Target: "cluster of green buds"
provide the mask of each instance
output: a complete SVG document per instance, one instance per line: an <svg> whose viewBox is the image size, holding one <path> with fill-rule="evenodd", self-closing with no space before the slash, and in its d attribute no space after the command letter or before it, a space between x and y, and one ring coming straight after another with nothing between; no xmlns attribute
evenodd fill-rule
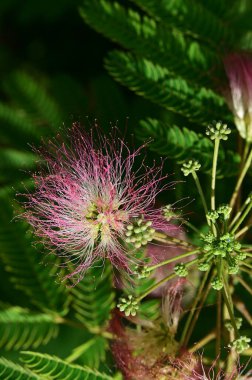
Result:
<svg viewBox="0 0 252 380"><path fill-rule="evenodd" d="M194 173L200 169L201 165L197 160L190 160L182 164L181 172L182 171L184 175L184 176L188 176L190 174Z"/></svg>
<svg viewBox="0 0 252 380"><path fill-rule="evenodd" d="M139 279L143 279L149 277L150 273L149 267L146 265L139 265L135 266L134 270L134 274L136 274L138 278Z"/></svg>
<svg viewBox="0 0 252 380"><path fill-rule="evenodd" d="M244 351L250 348L249 344L251 340L251 339L245 336L240 336L240 337L230 343L229 347L234 348L237 353L240 354Z"/></svg>
<svg viewBox="0 0 252 380"><path fill-rule="evenodd" d="M230 216L232 209L229 205L223 204L225 205L222 205L216 210L208 212L206 216L208 220L214 224L215 223L219 220L219 221L224 222L228 220Z"/></svg>
<svg viewBox="0 0 252 380"><path fill-rule="evenodd" d="M152 222L150 221L146 221L146 222L142 219L135 219L132 223L127 226L127 230L125 234L126 236L126 240L125 238L126 243L131 243L137 249L143 246L147 245L147 243L153 240L155 229L152 228Z"/></svg>
<svg viewBox="0 0 252 380"><path fill-rule="evenodd" d="M231 332L232 330L233 332L234 326L233 328L232 321L228 319L224 321L225 326L227 330ZM237 329L239 330L241 328L242 324L242 318L235 318L235 324Z"/></svg>
<svg viewBox="0 0 252 380"><path fill-rule="evenodd" d="M139 310L139 305L136 299L131 295L130 295L126 298L123 297L119 299L119 303L117 305L120 311L124 312L126 316L136 316L137 312L138 308Z"/></svg>
<svg viewBox="0 0 252 380"><path fill-rule="evenodd" d="M185 264L184 263L180 263L175 266L174 271L179 277L186 277L188 274L189 273L187 268Z"/></svg>
<svg viewBox="0 0 252 380"><path fill-rule="evenodd" d="M175 217L177 217L178 216L176 212L174 210L171 204L169 204L164 207L163 208L163 214L166 220L169 221Z"/></svg>
<svg viewBox="0 0 252 380"><path fill-rule="evenodd" d="M246 259L246 254L241 251L241 244L236 240L234 235L227 233L219 237L215 237L213 233L209 232L208 234L202 235L203 245L203 251L204 249L203 257L199 261L198 265L198 269L202 271L207 271L212 263L219 257L223 259L229 274L234 274L238 273L239 269L239 261ZM221 284L221 280L217 281L217 279L212 282L213 289L222 288Z"/></svg>
<svg viewBox="0 0 252 380"><path fill-rule="evenodd" d="M207 128L206 133L210 138L212 140L217 140L215 139L222 140L226 140L228 139L228 135L231 133L231 129L226 126L228 125L221 123L223 122L217 122L213 125L209 125Z"/></svg>

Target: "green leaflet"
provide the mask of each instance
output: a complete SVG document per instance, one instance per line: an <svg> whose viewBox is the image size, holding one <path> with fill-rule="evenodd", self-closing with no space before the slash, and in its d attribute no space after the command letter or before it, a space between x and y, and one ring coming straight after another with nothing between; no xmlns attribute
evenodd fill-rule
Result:
<svg viewBox="0 0 252 380"><path fill-rule="evenodd" d="M0 152L0 179L2 183L13 182L13 177L15 182L21 178L25 177L23 171L29 169L29 170L33 169L35 165L35 161L36 157L35 154L29 151L27 152L15 149L9 148L2 148Z"/></svg>
<svg viewBox="0 0 252 380"><path fill-rule="evenodd" d="M144 59L137 58L130 54L118 51L114 51L109 53L105 61L106 68L115 79L138 94L166 109L176 114L186 117L190 121L198 123L208 123L212 118L212 110L215 109L215 118L225 117L225 111L224 100L218 95L211 90L206 89L202 87L200 89L188 84L184 79L177 77L172 77L167 69L158 65L154 65L151 61Z"/></svg>
<svg viewBox="0 0 252 380"><path fill-rule="evenodd" d="M41 378L35 374L32 373L29 369L25 369L23 368L19 365L11 361L4 358L0 358L0 377L1 379L18 380L38 380Z"/></svg>
<svg viewBox="0 0 252 380"><path fill-rule="evenodd" d="M64 314L67 312L70 298L68 289L58 282L56 274L59 263L55 255L46 256L45 261L48 265L46 266L41 263L43 256L38 247L34 248L34 241L29 233L27 224L21 220L13 220L13 210L8 197L1 197L0 232L0 260L4 265L4 269L9 273L10 279L14 284L16 288L21 290L29 297L29 301L37 306L44 311L49 310Z"/></svg>
<svg viewBox="0 0 252 380"><path fill-rule="evenodd" d="M43 118L43 123L40 120L41 126L46 125L50 128L54 126L57 128L62 119L62 114L58 106L53 98L47 92L45 87L31 76L23 71L18 71L12 73L4 84L5 89L9 96L14 100L17 107L23 109L35 119L40 114Z"/></svg>
<svg viewBox="0 0 252 380"><path fill-rule="evenodd" d="M89 331L96 333L107 323L109 318L111 309L113 308L115 304L114 300L115 296L114 290L112 286L112 271L110 266L106 264L105 268L101 267L95 267L88 270L81 282L71 289L72 297L72 309L73 309L75 318L86 326Z"/></svg>
<svg viewBox="0 0 252 380"><path fill-rule="evenodd" d="M41 345L47 344L51 339L56 337L58 333L58 326L56 323L54 316L47 314L37 314L20 307L10 307L0 311L0 347L9 350L15 350L31 348L31 347L35 348Z"/></svg>
<svg viewBox="0 0 252 380"><path fill-rule="evenodd" d="M220 60L217 55L212 52L203 45L186 37L179 30L170 30L161 25L153 19L146 16L140 16L140 13L132 9L126 9L118 3L104 0L99 1L97 0L91 1L85 0L80 10L80 14L88 24L92 26L98 31L114 41L119 43L124 47L132 51L137 55L149 59L153 62L169 69L173 73L181 76L189 81L191 80L195 83L207 83L211 85L208 70ZM97 14L101 15L97 18Z"/></svg>
<svg viewBox="0 0 252 380"><path fill-rule="evenodd" d="M82 367L77 365L73 365L66 362L57 357L39 353L33 352L21 352L21 359L24 363L25 367L31 370L35 374L39 375L40 379L52 380L50 379L69 380L112 380L112 377L105 374L99 372L88 367Z"/></svg>
<svg viewBox="0 0 252 380"><path fill-rule="evenodd" d="M219 18L205 7L203 2L190 0L174 0L168 1L162 0L158 1L152 0L134 0L132 1L142 8L156 19L162 22L169 27L174 27L182 30L184 33L203 40L207 42L211 46L217 49L220 43L225 41L226 45L232 41L234 37L231 29L230 29L223 23L221 18Z"/></svg>
<svg viewBox="0 0 252 380"><path fill-rule="evenodd" d="M48 93L43 85L35 80L32 76L22 71L13 73L4 81L4 88L7 95L12 100L12 106L0 102L0 119L2 127L0 136L6 143L10 143L16 147L27 147L27 142L40 142L41 136L48 136L63 123L63 114L54 100Z"/></svg>
<svg viewBox="0 0 252 380"><path fill-rule="evenodd" d="M100 363L105 361L106 355L106 351L108 348L108 341L104 337L100 336L95 336L77 347L74 348L70 356L65 360L70 363L78 360L78 364L79 363L89 366L91 368L99 368Z"/></svg>
<svg viewBox="0 0 252 380"><path fill-rule="evenodd" d="M151 138L150 149L162 155L175 159L180 163L189 158L199 160L201 164L201 169L205 172L209 172L212 166L213 148L213 144L211 140L200 133L197 133L186 128L179 128L178 126L159 121L155 119L148 118L148 119L140 121L140 129L137 133L139 138L142 140L146 140L147 138ZM226 151L221 147L219 156L218 173L219 177L224 175L229 176L233 176L238 172L240 160L240 156L234 152Z"/></svg>

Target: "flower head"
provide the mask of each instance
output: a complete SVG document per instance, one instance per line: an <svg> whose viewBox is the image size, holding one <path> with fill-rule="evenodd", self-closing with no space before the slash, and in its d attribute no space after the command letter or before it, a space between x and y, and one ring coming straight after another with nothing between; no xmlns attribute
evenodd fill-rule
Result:
<svg viewBox="0 0 252 380"><path fill-rule="evenodd" d="M241 136L249 142L252 142L252 56L246 53L234 53L227 56L224 61L225 68L229 82L229 89L226 93L228 103L234 115L237 128Z"/></svg>
<svg viewBox="0 0 252 380"><path fill-rule="evenodd" d="M135 161L140 152L141 148L131 153L122 140L116 139L109 141L105 138L98 136L99 145L95 144L93 134L84 133L79 125L74 124L71 133L69 146L56 140L50 141L48 152L39 151L45 160L47 169L34 176L36 189L34 194L29 194L24 215L28 221L34 228L37 236L42 237L49 248L63 258L63 262L69 267L71 272L67 277L77 276L77 280L83 277L85 270L91 266L94 261L107 258L117 267L128 268L128 261L133 259L132 252L137 248L128 243L127 234L127 227L133 225L139 218L155 229L168 230L169 226L162 214L162 210L157 210L153 208L156 195L160 192L158 186L161 180L160 175L161 168L152 167L147 169L142 162L134 173L133 166Z"/></svg>

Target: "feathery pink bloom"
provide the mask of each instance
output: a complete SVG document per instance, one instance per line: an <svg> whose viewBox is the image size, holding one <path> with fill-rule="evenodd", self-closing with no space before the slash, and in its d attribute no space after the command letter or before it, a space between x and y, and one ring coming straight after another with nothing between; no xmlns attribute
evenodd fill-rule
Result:
<svg viewBox="0 0 252 380"><path fill-rule="evenodd" d="M249 142L252 142L252 56L247 53L234 53L227 56L224 60L224 65L229 81L229 90L224 92L228 103L234 115L235 123L241 136Z"/></svg>
<svg viewBox="0 0 252 380"><path fill-rule="evenodd" d="M88 134L84 132L78 124L74 124L70 132L70 144L66 145L58 140L50 141L47 152L39 151L46 163L46 169L34 176L36 189L34 194L28 194L24 216L35 229L35 234L44 239L46 245L60 256L64 257L63 262L67 263L71 262L72 272L65 277L77 276L77 280L81 279L85 271L97 260L107 258L118 268L129 268L128 263L134 259L134 251L125 241L125 234L128 225L138 218L151 222L153 228L166 231L171 228L162 215L162 211L154 209L155 198L160 191L161 169L155 167L147 168L143 162L133 172L133 167L136 163L136 157L140 154L141 148L131 153L123 141L117 138L111 141L98 135L98 145L94 143L93 133Z"/></svg>

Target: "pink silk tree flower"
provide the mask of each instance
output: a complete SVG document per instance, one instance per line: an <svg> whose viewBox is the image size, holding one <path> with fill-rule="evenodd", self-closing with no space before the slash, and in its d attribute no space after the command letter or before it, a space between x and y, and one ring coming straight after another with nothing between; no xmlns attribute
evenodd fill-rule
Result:
<svg viewBox="0 0 252 380"><path fill-rule="evenodd" d="M246 139L247 142L252 142L252 55L245 53L234 53L227 56L224 60L224 65L227 76L229 80L229 89L225 91L227 101L234 115L234 120L238 130L242 138Z"/></svg>
<svg viewBox="0 0 252 380"><path fill-rule="evenodd" d="M154 208L155 199L158 193L169 185L159 187L160 183L165 177L161 177L161 167L146 167L143 161L133 170L136 165L136 158L141 153L141 148L131 153L123 141L115 137L111 141L100 136L96 129L98 144L94 143L94 130L89 134L83 131L78 124L74 124L69 133L70 141L68 145L60 142L58 138L49 142L49 146L38 151L46 163L46 167L34 176L35 186L35 193L27 195L26 210L23 215L34 228L36 235L42 238L48 248L62 258L63 265L67 267L70 272L65 278L75 278L78 282L83 276L86 270L96 261L107 259L118 268L129 269L129 263L134 261L134 251L142 245L147 244L156 229L166 231L172 228L162 215L162 211ZM139 241L128 244L135 239L128 237L135 223L141 229L142 237Z"/></svg>

